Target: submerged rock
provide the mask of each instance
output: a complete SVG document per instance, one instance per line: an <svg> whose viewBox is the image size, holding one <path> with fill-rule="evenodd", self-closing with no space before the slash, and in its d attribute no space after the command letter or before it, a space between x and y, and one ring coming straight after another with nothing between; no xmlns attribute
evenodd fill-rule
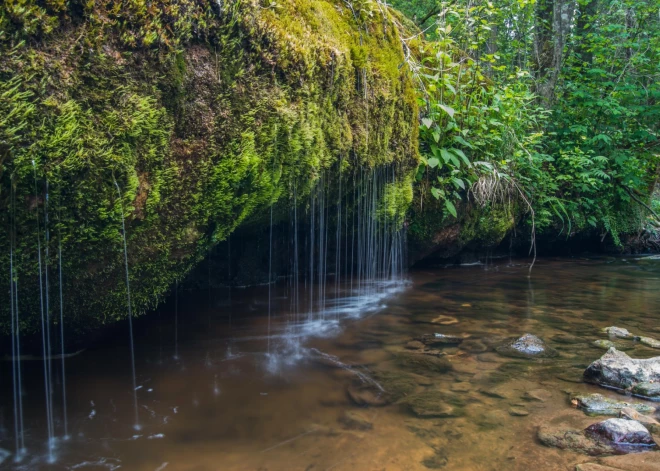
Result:
<svg viewBox="0 0 660 471"><path fill-rule="evenodd" d="M439 391L433 390L429 390L407 398L402 402L411 413L420 418L445 418L456 417L464 415L463 407L464 401L460 397Z"/></svg>
<svg viewBox="0 0 660 471"><path fill-rule="evenodd" d="M373 424L362 414L358 412L354 411L345 411L338 420L342 424L345 429L354 430L359 430L364 431L373 429Z"/></svg>
<svg viewBox="0 0 660 471"><path fill-rule="evenodd" d="M640 383L645 383L660 382L660 357L656 357L648 359L632 359L628 355L613 348L610 348L607 353L598 360L594 361L584 372L585 379L607 387L619 389L628 389Z"/></svg>
<svg viewBox="0 0 660 471"><path fill-rule="evenodd" d="M616 451L612 445L592 438L587 436L584 431L556 428L541 426L538 431L537 436L540 442L545 445L551 447L578 452L593 456L612 454Z"/></svg>
<svg viewBox="0 0 660 471"><path fill-rule="evenodd" d="M633 345L625 345L618 342L614 342L610 340L604 340L600 339L593 342L592 345L595 347L607 350L610 348L615 348L619 350L628 350L633 348Z"/></svg>
<svg viewBox="0 0 660 471"><path fill-rule="evenodd" d="M529 411L527 409L520 407L511 407L509 410L509 414L512 416L518 417L527 416L529 415Z"/></svg>
<svg viewBox="0 0 660 471"><path fill-rule="evenodd" d="M607 415L618 416L621 410L628 408L641 413L653 413L656 409L645 404L620 401L614 400L597 393L592 394L572 396L571 403L589 415Z"/></svg>
<svg viewBox="0 0 660 471"><path fill-rule="evenodd" d="M615 418L593 424L582 431L570 429L552 428L544 426L540 427L538 433L538 438L544 445L582 453L594 456L603 455L632 453L636 452L654 450L657 446L649 432L642 424L637 421Z"/></svg>
<svg viewBox="0 0 660 471"><path fill-rule="evenodd" d="M656 401L660 401L660 382L650 383L652 382L647 382L643 383L640 383L633 387L632 390L633 395L640 397L645 398Z"/></svg>
<svg viewBox="0 0 660 471"><path fill-rule="evenodd" d="M435 324L444 325L451 325L459 323L458 319L454 317L445 315L440 315L432 320L431 323Z"/></svg>
<svg viewBox="0 0 660 471"><path fill-rule="evenodd" d="M620 411L619 417L624 419L633 420L639 422L645 426L650 432L656 434L660 434L660 423L653 417L641 414L637 411L631 408L625 408Z"/></svg>
<svg viewBox="0 0 660 471"><path fill-rule="evenodd" d="M349 386L347 390L348 397L358 406L381 407L390 404L391 400L385 391L372 384L354 384Z"/></svg>
<svg viewBox="0 0 660 471"><path fill-rule="evenodd" d="M424 343L421 342L417 340L413 340L413 341L408 342L405 346L406 349L413 350L423 350L425 347Z"/></svg>
<svg viewBox="0 0 660 471"><path fill-rule="evenodd" d="M382 386L386 398L391 402L395 402L411 394L415 393L418 388L419 383L419 379L407 373L396 371L378 371L373 374L373 379Z"/></svg>
<svg viewBox="0 0 660 471"><path fill-rule="evenodd" d="M599 458L597 462L580 464L575 467L576 471L660 471L660 452L649 451L649 452Z"/></svg>
<svg viewBox="0 0 660 471"><path fill-rule="evenodd" d="M544 389L535 389L527 391L523 394L522 399L529 401L545 402L551 398L553 394L549 391Z"/></svg>
<svg viewBox="0 0 660 471"><path fill-rule="evenodd" d="M451 335L447 335L439 333L435 333L433 334L426 334L420 337L415 338L414 340L418 341L428 347L439 347L451 345L458 345L465 340L461 337Z"/></svg>
<svg viewBox="0 0 660 471"><path fill-rule="evenodd" d="M531 334L528 333L517 339L512 340L496 348L496 351L500 354L506 356L520 358L546 358L558 356L558 354L555 350L547 346L543 340Z"/></svg>
<svg viewBox="0 0 660 471"><path fill-rule="evenodd" d="M589 436L598 439L608 441L617 445L654 447L657 446L649 432L641 423L634 420L630 420L618 418L612 418L589 426L584 432Z"/></svg>
<svg viewBox="0 0 660 471"><path fill-rule="evenodd" d="M411 371L423 374L428 372L443 373L451 370L451 365L446 358L421 353L409 352L401 352L396 355L396 361L401 367L409 369Z"/></svg>
<svg viewBox="0 0 660 471"><path fill-rule="evenodd" d="M639 340L641 343L652 348L659 349L660 349L660 341L653 338L647 337L640 337Z"/></svg>
<svg viewBox="0 0 660 471"><path fill-rule="evenodd" d="M602 332L606 333L612 338L632 338L632 335L627 329L614 326L610 326L602 329Z"/></svg>

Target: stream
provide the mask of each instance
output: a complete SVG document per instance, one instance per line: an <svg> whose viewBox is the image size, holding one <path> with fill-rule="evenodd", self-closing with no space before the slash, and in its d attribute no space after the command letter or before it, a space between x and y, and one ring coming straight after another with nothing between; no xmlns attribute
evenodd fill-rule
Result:
<svg viewBox="0 0 660 471"><path fill-rule="evenodd" d="M570 394L597 392L619 400L621 395L581 381L584 369L606 352L592 343L608 337L600 329L613 325L660 339L660 259L656 257L599 257L591 258L541 258L528 279L528 264L504 259L478 265L419 270L409 273L405 280L374 283L374 288L354 297L349 283L329 281L324 313L308 313L304 308L309 286L293 290L289 279L270 286L180 292L154 313L134 319L136 385L139 427L135 427L130 348L126 322L111 327L103 338L78 354L65 357L69 438L62 439L63 409L58 364L53 365L53 414L56 439L54 463L47 463L47 429L41 361L22 360L26 455L20 463L7 456L0 469L31 470L229 471L406 470L570 470L590 457L544 446L537 441L537 428L544 423L582 429L596 420L571 406ZM535 334L560 353L556 358L529 360L500 356L494 349L503 342L527 333ZM0 364L0 462L4 451L14 451L11 361ZM420 360L413 339L438 333L464 338ZM659 356L660 351L630 340L620 340L631 358ZM424 415L425 407L447 413Z"/></svg>

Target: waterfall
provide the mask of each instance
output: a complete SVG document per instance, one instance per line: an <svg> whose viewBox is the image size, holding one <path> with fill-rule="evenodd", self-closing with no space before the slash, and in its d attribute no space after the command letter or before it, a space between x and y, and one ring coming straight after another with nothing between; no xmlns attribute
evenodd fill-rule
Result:
<svg viewBox="0 0 660 471"><path fill-rule="evenodd" d="M345 318L353 318L382 309L384 300L403 285L405 238L405 228L402 220L394 218L388 204L392 204L387 186L396 184L395 168L359 169L350 174L342 171L343 160L336 172L322 171L305 201L300 199L295 179L290 185L288 246L285 253L290 265L287 286L290 313L281 331L274 330L270 320L273 314L272 293L273 239L277 229L272 221L273 205L270 210L268 278L269 284L267 345L269 365L278 364L272 357L280 354L280 362L292 362L305 351L301 343L306 337L330 334L340 327L340 321ZM301 294L306 298L302 308L306 313L301 316ZM299 217L299 210L304 211L304 217ZM300 237L304 238L304 244L300 244Z"/></svg>

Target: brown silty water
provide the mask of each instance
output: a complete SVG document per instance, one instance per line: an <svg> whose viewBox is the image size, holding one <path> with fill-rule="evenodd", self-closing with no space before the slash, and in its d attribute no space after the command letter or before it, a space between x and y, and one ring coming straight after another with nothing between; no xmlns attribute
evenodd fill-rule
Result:
<svg viewBox="0 0 660 471"><path fill-rule="evenodd" d="M70 440L57 443L57 462L45 463L46 433L41 362L23 361L27 456L22 463L5 462L6 469L172 471L265 470L569 470L590 457L541 445L535 435L540 424L582 428L598 420L570 406L570 394L596 392L622 400L619 394L582 382L584 368L605 352L591 344L606 337L600 329L613 325L660 339L660 259L650 257L634 259L539 259L529 279L526 265L513 263L432 269L410 273L407 285L388 284L378 299L344 299L341 309L329 301L323 316L301 309L292 309L291 288L283 281L271 291L270 355L268 351L267 288L236 290L213 293L212 307L200 293L178 294L178 360L174 360L173 304L138 321L136 328L136 364L141 430L134 431L128 345L121 328L112 340L66 360ZM556 358L530 360L502 357L494 351L497 344L526 333L537 335L560 353ZM435 355L420 355L409 342L422 335L437 333L464 337L463 343L439 348ZM11 385L6 361L2 373L3 434L0 448L12 449ZM622 339L635 359L659 355L660 351ZM57 393L54 397L56 431L62 428ZM341 284L341 293L348 292L348 283ZM342 309L353 307L349 317Z"/></svg>

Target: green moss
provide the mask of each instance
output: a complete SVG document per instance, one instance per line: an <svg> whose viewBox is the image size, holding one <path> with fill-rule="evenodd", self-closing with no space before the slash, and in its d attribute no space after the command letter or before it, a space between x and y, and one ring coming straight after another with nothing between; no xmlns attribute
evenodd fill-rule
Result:
<svg viewBox="0 0 660 471"><path fill-rule="evenodd" d="M38 309L33 294L38 287L36 215L39 211L43 247L45 181L49 182L49 267L56 267L57 246L62 242L67 317L85 329L126 315L120 215L126 215L131 285L135 313L149 309L206 254L210 246L227 237L238 225L257 224L270 203L288 206L293 186L302 202L322 174L338 171L348 175L362 168L396 168L397 182L387 186L384 211L399 222L411 198L409 174L417 160L417 111L414 88L404 66L400 39L388 12L369 0L361 0L374 16L354 16L341 0L284 0L273 6L252 0L206 4L189 0L163 1L151 9L144 0L76 5L51 0L3 3L0 7L0 95L0 207L5 227L15 227L17 276L25 330L33 328ZM0 235L0 265L8 267L9 235ZM0 294L1 309L8 309L4 290ZM8 270L2 271L0 282L8 285ZM15 225L9 221L10 207L16 213ZM115 179L123 196L119 199Z"/></svg>

